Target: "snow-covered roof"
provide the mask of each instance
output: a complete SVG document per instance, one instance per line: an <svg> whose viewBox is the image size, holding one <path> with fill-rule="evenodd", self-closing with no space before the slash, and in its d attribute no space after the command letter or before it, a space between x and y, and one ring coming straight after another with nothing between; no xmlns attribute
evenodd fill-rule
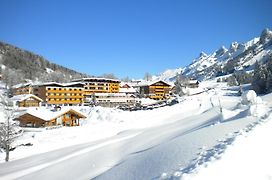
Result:
<svg viewBox="0 0 272 180"><path fill-rule="evenodd" d="M132 88L119 88L119 92L122 93L136 93L136 89Z"/></svg>
<svg viewBox="0 0 272 180"><path fill-rule="evenodd" d="M200 82L197 80L189 80L189 84L198 84Z"/></svg>
<svg viewBox="0 0 272 180"><path fill-rule="evenodd" d="M23 83L17 84L11 87L15 89L18 88L29 86L33 84L34 83L28 82L27 83Z"/></svg>
<svg viewBox="0 0 272 180"><path fill-rule="evenodd" d="M95 96L103 96L114 97L118 97L122 96L123 97L127 96L126 93L119 92L121 93L95 93Z"/></svg>
<svg viewBox="0 0 272 180"><path fill-rule="evenodd" d="M37 96L36 96L32 94L21 94L23 95L18 95L14 96L11 98L9 99L12 101L20 101L18 102L23 101L29 98L33 98L38 100L42 102L43 100Z"/></svg>
<svg viewBox="0 0 272 180"><path fill-rule="evenodd" d="M94 77L91 77L87 78L83 78L71 80L74 82L87 81L106 81L119 82L120 84L121 81L116 79L104 78Z"/></svg>
<svg viewBox="0 0 272 180"><path fill-rule="evenodd" d="M66 107L62 107L61 110L57 111L53 111L43 108L30 108L23 114L20 116L27 114L29 114L45 121L49 121L53 119L57 118L62 115L68 112L72 112L78 115L82 118L86 118L86 116L74 109L70 107L64 108Z"/></svg>
<svg viewBox="0 0 272 180"><path fill-rule="evenodd" d="M171 86L171 85L163 80L156 80L152 81L143 81L138 84L138 86L149 86L158 82L162 82L166 84L167 85Z"/></svg>
<svg viewBox="0 0 272 180"><path fill-rule="evenodd" d="M73 86L79 84L83 86L85 84L81 82L73 82L65 83L51 82L47 82L43 83L39 82L34 83L32 82L28 82L26 83L21 83L13 86L12 88L16 89L17 88L25 87L30 86L57 86L66 87Z"/></svg>
<svg viewBox="0 0 272 180"><path fill-rule="evenodd" d="M121 82L120 85L120 87L127 85L130 87L131 87L130 83L128 82Z"/></svg>
<svg viewBox="0 0 272 180"><path fill-rule="evenodd" d="M79 84L82 85L84 85L84 83L78 82L62 83L54 82L45 82L47 83L41 83L36 85L39 86L56 86L67 87Z"/></svg>

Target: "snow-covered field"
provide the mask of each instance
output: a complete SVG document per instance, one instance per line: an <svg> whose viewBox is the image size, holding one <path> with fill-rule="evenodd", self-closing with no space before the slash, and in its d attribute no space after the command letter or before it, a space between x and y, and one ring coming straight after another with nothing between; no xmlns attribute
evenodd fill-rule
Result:
<svg viewBox="0 0 272 180"><path fill-rule="evenodd" d="M178 104L150 110L143 110L130 112L111 108L93 107L78 107L87 117L80 127L65 127L57 129L25 132L23 136L18 139L17 144L33 143L33 146L20 146L10 153L11 162L4 163L4 153L0 153L0 179L94 179L116 179L120 180L135 179L247 179L271 179L271 169L268 163L271 162L269 143L271 125L270 107L271 109L272 95L262 96L263 102L258 98L252 96L248 97L249 102L242 104L241 97L237 95L238 88L228 88L224 82L219 84L214 81L208 81L201 84L202 89L210 89L202 93L182 98Z"/></svg>

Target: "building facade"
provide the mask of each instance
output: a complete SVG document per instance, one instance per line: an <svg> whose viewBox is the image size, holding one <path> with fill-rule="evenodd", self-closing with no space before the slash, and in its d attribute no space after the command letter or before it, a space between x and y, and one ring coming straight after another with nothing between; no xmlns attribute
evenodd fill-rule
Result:
<svg viewBox="0 0 272 180"><path fill-rule="evenodd" d="M139 85L140 90L140 94L151 99L157 100L161 100L168 99L170 97L170 93L171 85L163 81L152 81L154 82L149 82L143 83Z"/></svg>
<svg viewBox="0 0 272 180"><path fill-rule="evenodd" d="M125 93L96 93L95 92L94 97L95 104L102 106L109 107L114 107L122 105L127 105L132 106L136 104L137 103L136 99L134 95L129 95Z"/></svg>
<svg viewBox="0 0 272 180"><path fill-rule="evenodd" d="M33 94L33 87L31 83L23 83L25 84L20 84L13 86L12 90L12 94L13 96L25 94Z"/></svg>
<svg viewBox="0 0 272 180"><path fill-rule="evenodd" d="M20 94L22 95L17 95L12 97L11 100L13 102L14 106L21 107L39 107L43 101L42 99L32 94Z"/></svg>
<svg viewBox="0 0 272 180"><path fill-rule="evenodd" d="M94 93L118 93L119 91L120 86L120 82L119 80L103 78L83 78L81 79L77 79L72 81L75 82L79 82L84 83L84 90L86 95L90 95Z"/></svg>
<svg viewBox="0 0 272 180"><path fill-rule="evenodd" d="M72 81L75 82L79 82L84 84L84 97L85 101L84 103L85 105L89 105L93 103L95 103L95 94L98 93L118 93L120 88L120 82L119 80L103 78L83 78L81 79L77 79Z"/></svg>
<svg viewBox="0 0 272 180"><path fill-rule="evenodd" d="M73 109L65 109L57 111L52 111L45 109L29 109L28 111L16 118L20 123L21 128L22 127L34 127L38 128L39 127L60 126L79 126L80 124L80 119L83 119L87 117L85 116L79 112Z"/></svg>
<svg viewBox="0 0 272 180"><path fill-rule="evenodd" d="M84 84L76 82L77 83L57 83L54 82L50 83L46 83L34 86L33 89L33 94L37 96L44 100L44 103L45 101L47 105L70 105L68 106L75 105L82 105L84 102Z"/></svg>

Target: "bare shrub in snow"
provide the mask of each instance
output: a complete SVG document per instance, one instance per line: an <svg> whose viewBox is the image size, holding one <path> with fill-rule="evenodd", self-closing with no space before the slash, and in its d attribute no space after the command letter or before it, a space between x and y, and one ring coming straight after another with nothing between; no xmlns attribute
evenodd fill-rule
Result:
<svg viewBox="0 0 272 180"><path fill-rule="evenodd" d="M15 116L15 110L14 108L9 106L9 103L6 97L0 96L0 102L2 106L1 108L4 113L3 114L4 116L0 118L5 118L0 120L0 148L4 150L6 154L5 159L6 162L9 161L9 153L12 148L12 144L17 136L19 132L17 123L13 121L13 120Z"/></svg>

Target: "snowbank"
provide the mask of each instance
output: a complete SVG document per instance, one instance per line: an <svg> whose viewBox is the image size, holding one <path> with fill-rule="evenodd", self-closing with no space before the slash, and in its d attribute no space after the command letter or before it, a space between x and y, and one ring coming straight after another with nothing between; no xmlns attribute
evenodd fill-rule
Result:
<svg viewBox="0 0 272 180"><path fill-rule="evenodd" d="M255 92L256 91L251 90L243 92L242 97L241 95L242 101L241 100L242 104L246 105L255 104L257 101L257 96Z"/></svg>
<svg viewBox="0 0 272 180"><path fill-rule="evenodd" d="M269 110L268 109L266 105L263 101L262 98L257 96L255 92L256 91L250 90L244 92L241 97L242 98L241 103L244 105L248 106L248 114L249 116L262 117L266 117Z"/></svg>
<svg viewBox="0 0 272 180"><path fill-rule="evenodd" d="M202 179L217 180L243 179L250 180L270 180L272 177L272 168L271 164L272 158L271 154L272 150L272 142L267 138L272 136L272 116L270 116L269 121L265 123L257 123L257 125L253 131L247 132L255 125L251 125L251 127L247 128L240 132L241 135L237 137L233 144L227 143L224 140L221 144L221 148L223 146L227 146L226 151L217 151L213 156L208 159L211 161L205 162L194 170L187 174L179 174L182 180L204 180Z"/></svg>

